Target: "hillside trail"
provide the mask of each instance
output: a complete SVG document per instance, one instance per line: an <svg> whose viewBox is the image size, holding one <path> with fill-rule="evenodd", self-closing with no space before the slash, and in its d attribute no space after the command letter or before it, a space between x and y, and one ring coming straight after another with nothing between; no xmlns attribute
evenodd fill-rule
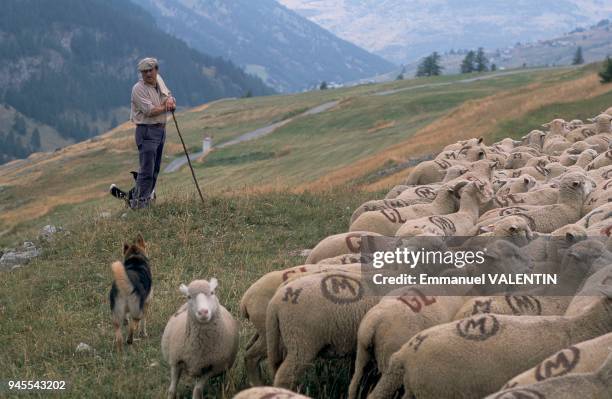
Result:
<svg viewBox="0 0 612 399"><path fill-rule="evenodd" d="M306 111L296 116L288 118L283 120L243 134L234 139L221 143L218 145L211 145L211 149L220 149L262 137L271 133L283 126L293 121L294 119L305 116L313 115L324 112L336 106L339 102L339 99L321 104ZM182 156L174 160L164 169L164 173L170 173L178 170L187 163L187 156ZM204 155L204 150L190 155L191 159L196 159Z"/></svg>

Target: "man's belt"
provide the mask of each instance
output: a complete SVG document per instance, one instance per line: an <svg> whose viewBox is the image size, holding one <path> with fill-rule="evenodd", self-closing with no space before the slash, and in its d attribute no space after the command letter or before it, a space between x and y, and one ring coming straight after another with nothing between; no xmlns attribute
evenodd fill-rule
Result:
<svg viewBox="0 0 612 399"><path fill-rule="evenodd" d="M165 123L157 123L153 124L137 124L137 126L154 127L165 127Z"/></svg>

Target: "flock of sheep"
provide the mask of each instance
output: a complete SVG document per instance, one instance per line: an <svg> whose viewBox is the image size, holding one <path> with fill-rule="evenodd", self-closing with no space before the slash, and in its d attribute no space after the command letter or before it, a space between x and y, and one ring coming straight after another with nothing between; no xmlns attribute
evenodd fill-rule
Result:
<svg viewBox="0 0 612 399"><path fill-rule="evenodd" d="M299 390L303 374L319 358L351 356L354 360L354 372L348 391L348 398L493 398L497 399L612 398L612 241L607 240L612 228L612 107L588 123L556 119L544 125L547 131L532 130L519 141L505 139L488 146L479 138L448 145L435 159L416 165L404 185L394 187L384 199L365 202L354 211L348 232L324 238L311 252L303 265L267 273L251 285L240 302L241 315L252 323L256 331L246 347L245 360L248 379L253 386L263 385L260 364L265 358L274 378L274 387L251 388L238 394L235 398L306 398L287 389ZM494 292L459 286L442 296L418 285L401 287L381 297L364 280L362 245L369 236L403 237L407 243L438 236L427 244L457 252L444 237L500 237L487 248L488 266L558 274L561 281L580 281L572 295L559 291ZM237 352L237 324L214 296L216 281L195 283L181 289L189 300L173 317L183 321L164 333L162 348L173 369L170 396L175 396L178 363L199 381L193 395L200 394L204 379L230 367ZM213 301L206 315L198 314L198 301ZM476 266L458 271L464 274L485 272ZM209 326L198 324L204 318L217 320Z"/></svg>

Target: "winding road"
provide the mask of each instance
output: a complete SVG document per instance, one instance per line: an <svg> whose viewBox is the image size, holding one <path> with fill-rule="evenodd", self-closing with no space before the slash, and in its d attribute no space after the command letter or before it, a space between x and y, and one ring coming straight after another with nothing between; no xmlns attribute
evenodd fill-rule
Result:
<svg viewBox="0 0 612 399"><path fill-rule="evenodd" d="M277 129L291 122L296 118L317 114L328 110L336 106L339 102L339 100L335 100L319 105L300 114L258 129L243 134L236 138L219 144L215 146L211 146L211 149L216 148L218 149L223 148L259 138L269 134L273 132ZM182 156L176 159L175 159L164 169L164 173L170 173L178 170L187 163L187 156ZM191 155L191 159L196 159L204 155L203 151Z"/></svg>

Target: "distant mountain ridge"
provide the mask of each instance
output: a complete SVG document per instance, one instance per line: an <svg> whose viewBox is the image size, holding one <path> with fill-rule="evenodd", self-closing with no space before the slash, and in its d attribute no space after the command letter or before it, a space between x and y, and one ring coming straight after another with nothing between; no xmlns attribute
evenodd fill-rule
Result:
<svg viewBox="0 0 612 399"><path fill-rule="evenodd" d="M161 72L181 106L197 105L220 97L239 97L249 93L256 96L275 92L259 79L246 73L229 61L200 53L159 29L150 14L138 6L123 0L20 0L4 2L0 16L0 109L0 118L4 122L0 126L0 163L18 157L23 157L33 151L47 150L96 135L128 118L131 87L139 79L135 64L143 56L156 56L160 61Z"/></svg>
<svg viewBox="0 0 612 399"><path fill-rule="evenodd" d="M445 0L278 0L282 4L339 36L398 64L411 62L434 51L442 52L459 48L485 47L491 49L502 48L519 42L543 40L561 35L579 26L591 25L612 15L612 2L605 0L517 0L513 1L499 0L482 1L478 0L453 1Z"/></svg>
<svg viewBox="0 0 612 399"><path fill-rule="evenodd" d="M131 0L153 13L161 29L186 41L192 47L206 53L230 59L260 77L268 84L280 91L298 91L318 85L322 81L344 82L374 75L394 69L394 65L387 61L335 36L321 27L272 0Z"/></svg>

